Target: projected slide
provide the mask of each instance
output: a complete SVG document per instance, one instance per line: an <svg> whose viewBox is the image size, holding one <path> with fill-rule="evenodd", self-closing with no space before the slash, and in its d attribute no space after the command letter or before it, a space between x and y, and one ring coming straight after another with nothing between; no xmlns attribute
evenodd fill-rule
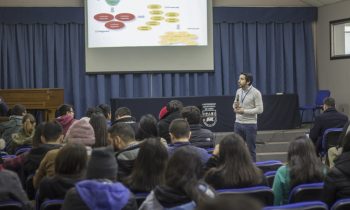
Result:
<svg viewBox="0 0 350 210"><path fill-rule="evenodd" d="M208 44L207 39L207 0L114 0L87 0L88 39L88 48L111 47L125 47L148 46L205 46Z"/></svg>

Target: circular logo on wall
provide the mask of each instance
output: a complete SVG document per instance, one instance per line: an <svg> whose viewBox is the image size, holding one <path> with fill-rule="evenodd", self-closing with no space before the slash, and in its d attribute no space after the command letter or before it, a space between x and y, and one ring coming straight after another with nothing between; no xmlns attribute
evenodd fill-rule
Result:
<svg viewBox="0 0 350 210"><path fill-rule="evenodd" d="M203 103L202 106L202 121L205 126L210 127L214 127L216 125L217 121L216 103Z"/></svg>

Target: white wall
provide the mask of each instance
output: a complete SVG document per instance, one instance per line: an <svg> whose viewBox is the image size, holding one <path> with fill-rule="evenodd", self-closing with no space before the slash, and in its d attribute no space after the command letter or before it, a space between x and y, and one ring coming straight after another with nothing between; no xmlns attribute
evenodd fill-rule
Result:
<svg viewBox="0 0 350 210"><path fill-rule="evenodd" d="M348 0L331 5L320 7L318 12L317 33L317 62L318 68L317 68L319 88L322 89L329 89L331 92L331 96L334 97L338 105L338 110L345 112L348 116L350 113L350 58L346 59L330 60L330 42L329 21L335 20L339 19L350 18L350 1Z"/></svg>

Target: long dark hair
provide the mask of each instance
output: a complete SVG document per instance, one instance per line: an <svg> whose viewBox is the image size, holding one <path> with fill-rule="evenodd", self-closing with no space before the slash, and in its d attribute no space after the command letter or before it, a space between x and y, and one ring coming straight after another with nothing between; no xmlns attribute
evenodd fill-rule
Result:
<svg viewBox="0 0 350 210"><path fill-rule="evenodd" d="M107 127L106 118L101 114L92 114L92 115L89 122L93 128L94 129L95 139L95 143L93 146L93 148L104 147L108 145L107 139L108 137Z"/></svg>
<svg viewBox="0 0 350 210"><path fill-rule="evenodd" d="M136 139L138 140L142 140L146 138L157 137L158 137L158 133L157 120L154 116L150 114L146 114L141 117L139 124L138 129L136 133Z"/></svg>
<svg viewBox="0 0 350 210"><path fill-rule="evenodd" d="M194 193L193 189L197 184L200 177L202 170L201 172L202 167L200 158L197 152L192 148L188 146L184 146L176 150L169 160L166 170L165 175L165 185L173 189L178 192L181 192L193 199L196 195L192 194Z"/></svg>
<svg viewBox="0 0 350 210"><path fill-rule="evenodd" d="M238 134L234 133L224 137L221 141L219 145L219 165L216 167L211 169L207 172L206 177L211 177L214 175L218 175L220 178L221 185L228 188L253 186L259 184L263 181L262 178L262 171L256 167L251 158L250 154L246 145L243 139Z"/></svg>
<svg viewBox="0 0 350 210"><path fill-rule="evenodd" d="M148 192L152 190L156 186L164 183L164 175L166 166L168 159L168 154L167 150L164 145L160 142L160 138L150 138L141 143L139 152L134 164L134 166L131 175L125 179L124 183L134 192L139 191L143 191Z"/></svg>
<svg viewBox="0 0 350 210"><path fill-rule="evenodd" d="M288 151L288 166L290 171L291 189L297 185L305 183L319 182L323 181L324 176L323 172L324 168L319 158L317 157L315 148L313 142L308 138L304 136L298 137L290 143Z"/></svg>
<svg viewBox="0 0 350 210"><path fill-rule="evenodd" d="M87 165L87 152L85 146L81 144L73 143L69 143L62 147L59 151L55 160L55 171L56 175L74 176L81 177L83 175Z"/></svg>

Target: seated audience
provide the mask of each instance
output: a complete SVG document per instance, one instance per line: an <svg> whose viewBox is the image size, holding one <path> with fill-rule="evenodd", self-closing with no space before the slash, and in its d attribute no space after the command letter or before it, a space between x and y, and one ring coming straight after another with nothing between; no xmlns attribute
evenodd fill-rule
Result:
<svg viewBox="0 0 350 210"><path fill-rule="evenodd" d="M137 131L135 136L136 140L141 141L144 139L148 138L157 137L159 136L158 133L157 121L155 117L154 116L150 114L147 114L142 116L138 125Z"/></svg>
<svg viewBox="0 0 350 210"><path fill-rule="evenodd" d="M192 147L199 155L201 159L203 166L207 162L209 158L209 154L208 153L205 149L193 146L189 141L191 134L190 128L188 123L186 120L182 119L174 119L170 125L169 130L172 144L169 146L168 151L170 156L178 149L185 146Z"/></svg>
<svg viewBox="0 0 350 210"><path fill-rule="evenodd" d="M168 154L167 150L163 145L160 140L160 138L149 138L140 144L140 149L137 157L135 161L133 169L130 176L129 176L123 181L128 188L133 192L149 192L155 188L155 186L159 185L164 184L164 175L165 169L168 159Z"/></svg>
<svg viewBox="0 0 350 210"><path fill-rule="evenodd" d="M112 122L111 124L111 116L112 118L111 111L111 107L107 104L101 104L96 107L96 112L102 113L104 116L106 120L107 121L105 121L108 127L111 126Z"/></svg>
<svg viewBox="0 0 350 210"><path fill-rule="evenodd" d="M92 118L90 117L94 114L96 114L96 112L97 112L95 107L91 107L87 108L87 109L85 113L85 117L90 118Z"/></svg>
<svg viewBox="0 0 350 210"><path fill-rule="evenodd" d="M134 163L138 155L140 147L139 142L135 140L134 130L132 128L128 123L116 123L108 129L108 140L110 145L114 148L115 154L116 159L119 167L118 174L118 180L122 180L126 177L130 175L134 165Z"/></svg>
<svg viewBox="0 0 350 210"><path fill-rule="evenodd" d="M51 178L46 177L41 181L39 189L38 202L39 200L39 207L43 201L47 199L64 199L66 193L69 189L74 187L75 183L81 180L85 172L86 167L87 163L87 155L86 148L81 144L72 143L68 143L59 151L55 160L55 175Z"/></svg>
<svg viewBox="0 0 350 210"><path fill-rule="evenodd" d="M12 140L8 146L7 147L7 152L10 154L14 154L16 151L18 147L28 146L32 146L32 141L35 131L36 121L33 115L31 114L27 114L23 117L22 122L22 128L18 131L20 132L12 134Z"/></svg>
<svg viewBox="0 0 350 210"><path fill-rule="evenodd" d="M74 116L74 111L72 106L68 104L61 104L56 111L56 121L62 126L63 130L63 133L65 136L69 128L73 123L75 121Z"/></svg>
<svg viewBox="0 0 350 210"><path fill-rule="evenodd" d="M201 120L201 115L200 111L197 107L193 106L187 106L182 109L181 114L184 119L186 119L190 126L191 136L189 140L192 145L199 147L205 148L209 148L214 147L214 137L213 133L209 130L208 129L204 129L202 125L200 124Z"/></svg>
<svg viewBox="0 0 350 210"><path fill-rule="evenodd" d="M126 107L119 107L115 112L115 122L114 120L113 125L119 123L124 123L129 124L133 129L135 134L138 126L135 118L133 117L132 117L130 109Z"/></svg>
<svg viewBox="0 0 350 210"><path fill-rule="evenodd" d="M4 117L8 116L8 107L4 100L0 97L0 114L1 118L3 115Z"/></svg>
<svg viewBox="0 0 350 210"><path fill-rule="evenodd" d="M310 139L304 136L301 136L290 142L289 148L288 150L287 165L280 167L277 171L272 188L274 193L274 205L282 205L288 203L289 194L292 189L296 186L302 184L321 182L324 180L324 176L326 172L326 168L319 159L316 154L314 145Z"/></svg>
<svg viewBox="0 0 350 210"><path fill-rule="evenodd" d="M253 162L247 146L242 138L238 134L234 133L224 137L221 141L219 145L217 145L213 153L213 155L208 162L208 167L214 166L216 167L210 168L207 172L205 176L205 181L209 184L215 189L234 188L239 188L250 187L260 185L268 185L267 181L262 171L258 168L257 168Z"/></svg>
<svg viewBox="0 0 350 210"><path fill-rule="evenodd" d="M66 134L64 141L68 143L76 143L81 144L85 146L87 151L87 154L90 155L92 150L91 146L95 144L95 138L94 131L91 125L85 120L81 119L74 122L69 129ZM45 156L41 162L39 167L35 174L33 180L33 184L35 188L39 188L38 187L41 181L45 176L50 177L55 176L55 159L57 155L61 148L55 149L48 152Z"/></svg>
<svg viewBox="0 0 350 210"><path fill-rule="evenodd" d="M310 130L309 138L315 143L317 152L320 152L322 147L321 142L322 144L322 138L325 131L326 130L330 128L342 128L348 121L348 117L345 115L339 112L335 109L335 99L329 97L324 99L324 102L323 107L324 113L316 117L315 120L313 127Z"/></svg>
<svg viewBox="0 0 350 210"><path fill-rule="evenodd" d="M21 183L17 175L13 172L5 169L1 166L0 167L0 201L18 201L22 203L23 205L23 209L32 209L31 204L25 192L22 187Z"/></svg>
<svg viewBox="0 0 350 210"><path fill-rule="evenodd" d="M181 113L180 113L183 107L183 105L181 101L177 100L171 100L171 101L167 103L166 108L167 112L166 113L163 117L158 123L159 136L165 139L169 144L171 141L169 133L169 128L170 124L174 119L181 118Z"/></svg>
<svg viewBox="0 0 350 210"><path fill-rule="evenodd" d="M344 141L344 137L345 139L346 134L350 132L350 122L349 122L345 124L339 137L339 141L337 146L329 148L327 153L328 157L329 168L330 167L331 169L334 165L334 162L342 152Z"/></svg>
<svg viewBox="0 0 350 210"><path fill-rule="evenodd" d="M108 145L107 138L108 140L108 130L106 122L106 118L103 115L99 114L93 114L90 119L89 123L90 123L94 130L95 138L95 144L92 146L93 148L104 147Z"/></svg>
<svg viewBox="0 0 350 210"><path fill-rule="evenodd" d="M214 197L215 193L205 184L200 184L198 181L200 177L202 167L200 158L197 152L191 147L182 147L177 150L170 159L166 168L165 175L165 184L157 186L147 197L138 210L172 209L193 210L196 208L196 203L197 203L210 197ZM200 190L204 188L208 190Z"/></svg>
<svg viewBox="0 0 350 210"><path fill-rule="evenodd" d="M324 194L323 198L324 202L328 204L330 208L337 200L346 198L350 198L350 132L348 132L345 137L343 141L343 149L341 155L337 159L333 168L329 172L326 177L324 183Z"/></svg>
<svg viewBox="0 0 350 210"><path fill-rule="evenodd" d="M108 147L106 148L97 148L93 150L88 165L86 175L86 180L78 182L73 189L69 190L65 197L63 207L62 205L62 210L91 210L89 209L98 210L136 210L137 206L136 201L132 193L123 185L117 181L118 166L116 160L113 156L112 148Z"/></svg>
<svg viewBox="0 0 350 210"><path fill-rule="evenodd" d="M23 116L27 113L26 110L26 109L23 105L17 104L12 108L10 118L9 116L9 121L7 121L0 123L0 138L3 138L5 141L7 146L11 143L12 139L12 134L16 133L20 132L19 131L22 127L22 122Z"/></svg>

